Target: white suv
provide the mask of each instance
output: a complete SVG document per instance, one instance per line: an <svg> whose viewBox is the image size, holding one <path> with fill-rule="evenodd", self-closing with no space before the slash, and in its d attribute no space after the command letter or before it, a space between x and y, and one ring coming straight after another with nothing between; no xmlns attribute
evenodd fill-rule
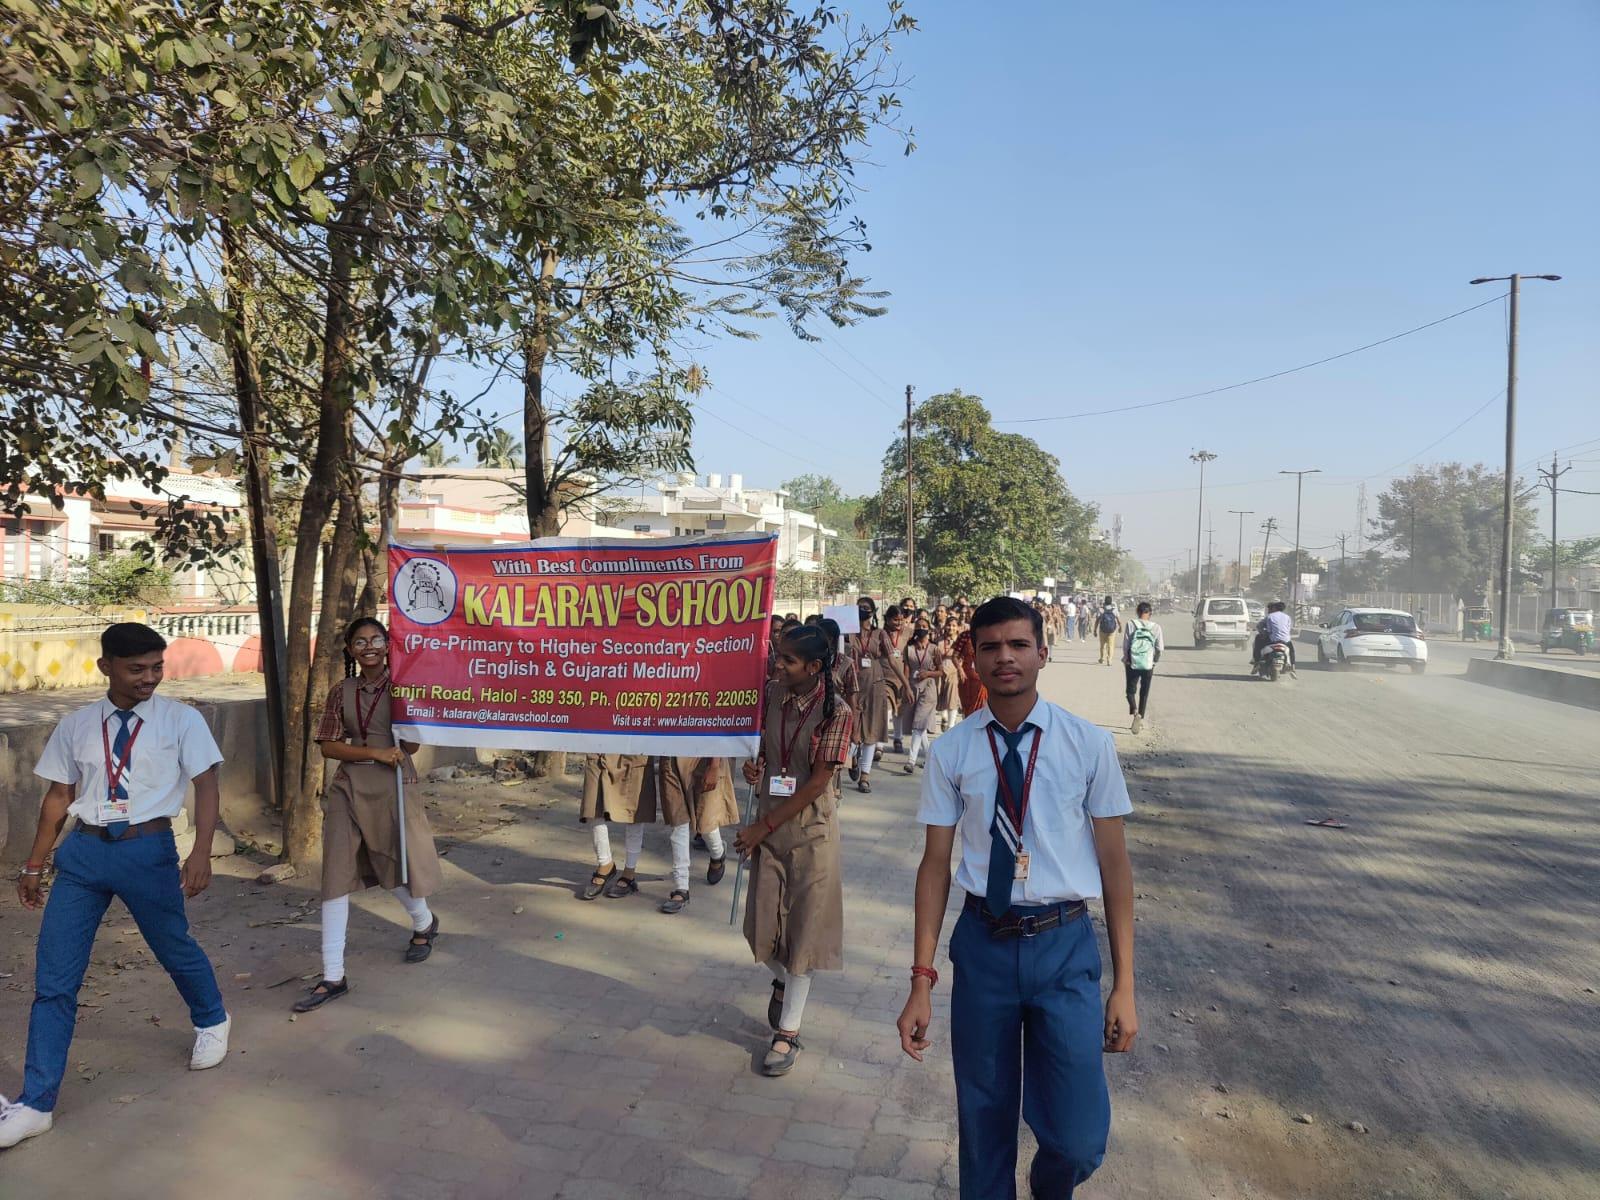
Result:
<svg viewBox="0 0 1600 1200"><path fill-rule="evenodd" d="M1382 662L1392 667L1404 662L1416 674L1425 673L1428 657L1426 637L1410 613L1397 610L1373 608L1348 608L1340 611L1333 620L1321 623L1318 633L1318 658L1321 663L1342 665L1358 662Z"/></svg>
<svg viewBox="0 0 1600 1200"><path fill-rule="evenodd" d="M1254 626L1250 618L1245 599L1238 597L1209 596L1201 599L1194 612L1193 629L1194 644L1197 649L1205 649L1210 643L1221 642L1243 645L1251 640Z"/></svg>

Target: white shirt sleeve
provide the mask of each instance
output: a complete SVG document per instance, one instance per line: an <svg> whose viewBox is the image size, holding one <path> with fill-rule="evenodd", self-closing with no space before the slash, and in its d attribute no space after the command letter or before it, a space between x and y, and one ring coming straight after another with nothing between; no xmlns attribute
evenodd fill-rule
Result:
<svg viewBox="0 0 1600 1200"><path fill-rule="evenodd" d="M179 760L182 773L187 779L193 779L223 761L223 757L203 717L198 710L184 704L179 737Z"/></svg>
<svg viewBox="0 0 1600 1200"><path fill-rule="evenodd" d="M34 770L35 775L50 782L76 786L80 779L79 767L71 748L71 734L67 727L71 718L58 723L52 732Z"/></svg>
<svg viewBox="0 0 1600 1200"><path fill-rule="evenodd" d="M924 773L918 812L918 822L927 825L953 827L959 824L963 807L958 787L945 760L951 755L939 753L944 748L937 740L929 753Z"/></svg>
<svg viewBox="0 0 1600 1200"><path fill-rule="evenodd" d="M1164 632L1161 625L1158 622L1154 627L1156 635L1156 650L1164 654Z"/></svg>
<svg viewBox="0 0 1600 1200"><path fill-rule="evenodd" d="M1085 805L1090 816L1094 818L1107 818L1127 815L1133 811L1125 780L1111 735L1103 731L1089 778Z"/></svg>

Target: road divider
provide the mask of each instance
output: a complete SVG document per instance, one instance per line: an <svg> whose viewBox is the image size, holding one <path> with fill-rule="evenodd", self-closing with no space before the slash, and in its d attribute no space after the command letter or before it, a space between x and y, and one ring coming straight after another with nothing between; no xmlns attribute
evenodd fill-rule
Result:
<svg viewBox="0 0 1600 1200"><path fill-rule="evenodd" d="M1473 658L1468 663L1467 678L1472 681L1566 704L1600 710L1600 676L1488 658Z"/></svg>

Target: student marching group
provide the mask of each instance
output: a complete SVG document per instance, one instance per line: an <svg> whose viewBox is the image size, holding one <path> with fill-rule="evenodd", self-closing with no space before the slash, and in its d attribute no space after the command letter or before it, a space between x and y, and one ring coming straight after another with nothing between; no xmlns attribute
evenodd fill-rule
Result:
<svg viewBox="0 0 1600 1200"><path fill-rule="evenodd" d="M646 826L661 818L670 828L672 888L658 910L672 915L689 906L690 843L697 838L711 855L705 882L716 885L728 869L724 826L738 826L731 846L751 866L743 935L771 976L764 1075L783 1076L795 1066L813 973L843 967L844 913L839 821L842 774L866 794L880 753L904 754L903 774L926 770L920 814L930 837L917 892L917 943L901 1045L918 1062L926 1045L943 893L932 910L940 846L945 894L958 826L967 908L950 946L956 973L952 1005L963 1197L1010 1196L1019 1110L1038 1136L1034 1195L1066 1197L1101 1161L1110 1114L1099 1050L1126 1051L1137 1029L1132 1000L1132 888L1120 820L1131 809L1109 734L1037 697L1037 675L1070 625L1060 605L999 598L973 609L960 597L930 609L860 600L856 634L825 618L774 618L759 754L741 768L754 796L741 815L730 759L622 755L588 755L579 818L591 827L596 867L578 898L623 900L640 892L635 876ZM22 1093L14 1104L0 1098L0 1150L50 1130L94 937L111 899L121 899L188 1004L196 1034L191 1069L216 1067L227 1054L231 1022L209 961L190 933L183 903L210 884L210 838L218 820L220 752L197 709L157 695L166 642L146 625L114 624L101 637L108 696L60 721L35 769L48 785L33 846L17 885L24 906L43 909ZM307 1013L350 993L344 962L350 894L377 885L394 894L411 925L402 960L425 963L441 930L427 899L442 883L439 860L423 806L395 807L395 773L415 782L414 745L391 734L387 630L376 618L360 617L345 630L345 677L330 691L315 739L336 768L324 795L321 979L292 1006ZM1115 977L1102 1028L1099 1018L1099 954L1084 904L1103 895ZM194 785L196 846L180 869L171 824ZM1039 959L1027 976L1058 998L1017 993L1016 956ZM957 950L971 917L988 947ZM1023 1013L1037 1009L1054 1014L1021 1039ZM612 826L623 825L624 864L613 858ZM971 1025L999 1021L980 1037L957 1015L967 1011ZM43 882L53 852L54 880L45 901Z"/></svg>

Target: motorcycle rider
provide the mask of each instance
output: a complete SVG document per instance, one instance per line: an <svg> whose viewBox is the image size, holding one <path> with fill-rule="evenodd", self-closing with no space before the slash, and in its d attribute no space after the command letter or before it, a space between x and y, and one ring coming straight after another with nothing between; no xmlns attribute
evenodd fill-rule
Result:
<svg viewBox="0 0 1600 1200"><path fill-rule="evenodd" d="M1293 624L1283 601L1274 601L1268 604L1266 617L1258 624L1252 652L1252 670L1256 667L1266 646L1281 643L1288 647L1291 668L1297 664L1293 639Z"/></svg>

